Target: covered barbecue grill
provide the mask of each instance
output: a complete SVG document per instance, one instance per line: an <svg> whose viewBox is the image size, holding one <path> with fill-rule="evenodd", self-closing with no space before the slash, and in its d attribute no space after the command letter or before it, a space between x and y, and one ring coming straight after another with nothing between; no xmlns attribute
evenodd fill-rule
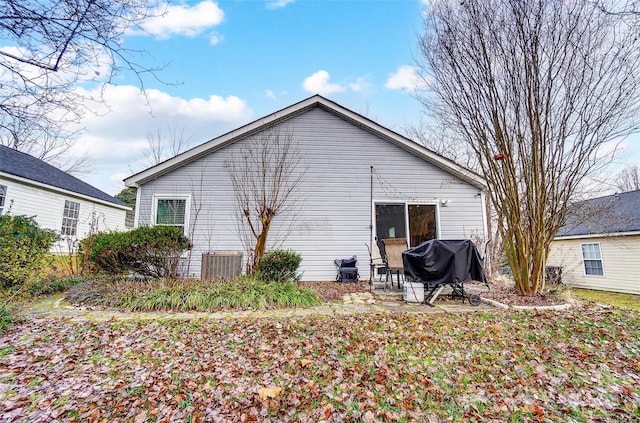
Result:
<svg viewBox="0 0 640 423"><path fill-rule="evenodd" d="M403 252L402 255L405 279L410 282L423 283L428 305L433 306L434 301L442 291L447 284L452 286L452 297L459 298L463 300L467 299L471 305L480 305L480 296L473 294L468 294L464 289L464 283L473 280L487 283L483 270L483 260L480 256L474 244L469 240L431 240Z"/></svg>

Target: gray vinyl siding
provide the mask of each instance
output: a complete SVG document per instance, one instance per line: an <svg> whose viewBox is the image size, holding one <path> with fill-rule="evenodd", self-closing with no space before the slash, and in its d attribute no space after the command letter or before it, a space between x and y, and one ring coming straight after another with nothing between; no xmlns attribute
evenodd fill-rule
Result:
<svg viewBox="0 0 640 423"><path fill-rule="evenodd" d="M413 202L436 205L439 199L450 199L448 207L438 207L441 239L484 237L483 207L479 189L412 154L320 108L315 108L281 123L277 129L282 133L291 133L302 154L306 172L298 190L295 212L276 218L269 236L270 247L290 248L302 254L303 280L332 280L335 276L334 259L358 255L360 279L369 278L369 258L366 244L370 239L369 227L371 219L370 165L375 168L373 202ZM138 225L151 225L153 195L191 196L189 230L194 246L188 272L190 276L200 276L200 259L203 252L218 250L243 250L238 234L232 188L224 162L245 140L241 140L160 177L141 186ZM294 221L292 229L287 231L292 217Z"/></svg>

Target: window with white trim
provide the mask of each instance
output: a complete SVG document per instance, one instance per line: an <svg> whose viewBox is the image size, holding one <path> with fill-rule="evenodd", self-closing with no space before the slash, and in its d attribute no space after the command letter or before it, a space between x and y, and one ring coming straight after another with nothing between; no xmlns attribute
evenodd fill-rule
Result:
<svg viewBox="0 0 640 423"><path fill-rule="evenodd" d="M437 212L435 204L386 203L375 203L375 219L376 235L379 241L389 238L403 238L407 239L409 247L414 247L426 241L438 238L438 233Z"/></svg>
<svg viewBox="0 0 640 423"><path fill-rule="evenodd" d="M66 236L76 236L77 232L80 203L68 200L65 201L61 231L61 235Z"/></svg>
<svg viewBox="0 0 640 423"><path fill-rule="evenodd" d="M602 257L599 243L586 243L581 245L584 267L585 273L587 275L600 276L604 276Z"/></svg>
<svg viewBox="0 0 640 423"><path fill-rule="evenodd" d="M0 185L0 214L2 214L4 210L5 201L6 197L7 190L7 186L3 185Z"/></svg>
<svg viewBox="0 0 640 423"><path fill-rule="evenodd" d="M186 234L187 210L187 197L156 197L155 210L154 225L173 226L179 227Z"/></svg>

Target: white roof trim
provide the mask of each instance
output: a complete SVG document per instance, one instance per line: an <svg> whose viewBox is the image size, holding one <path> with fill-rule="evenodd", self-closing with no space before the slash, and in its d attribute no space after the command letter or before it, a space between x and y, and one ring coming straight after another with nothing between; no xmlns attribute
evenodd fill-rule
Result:
<svg viewBox="0 0 640 423"><path fill-rule="evenodd" d="M0 172L0 176L4 178L13 180L22 183L26 185L30 185L50 191L56 192L88 201L127 211L133 209L130 207L117 204L79 193L39 182L18 176L10 174L4 172Z"/></svg>
<svg viewBox="0 0 640 423"><path fill-rule="evenodd" d="M623 236L640 235L640 231L630 231L628 232L615 232L611 233L589 234L578 235L562 236L558 236L554 238L554 241L567 240L585 239L596 238L607 238L612 237Z"/></svg>
<svg viewBox="0 0 640 423"><path fill-rule="evenodd" d="M184 165L212 152L220 149L238 140L302 113L315 107L319 107L341 118L394 144L432 164L452 174L482 190L486 188L486 181L478 175L395 132L378 124L371 120L319 95L315 95L211 140L163 162L131 176L124 180L126 187L137 187L149 181Z"/></svg>

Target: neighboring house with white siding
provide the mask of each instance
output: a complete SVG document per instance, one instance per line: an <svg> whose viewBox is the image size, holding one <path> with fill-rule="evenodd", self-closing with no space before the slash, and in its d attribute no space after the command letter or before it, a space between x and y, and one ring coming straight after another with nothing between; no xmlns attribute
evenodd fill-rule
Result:
<svg viewBox="0 0 640 423"><path fill-rule="evenodd" d="M0 214L26 215L34 217L40 227L53 230L60 235L61 239L53 248L51 252L68 253L70 245L85 237L93 230L106 231L125 230L125 216L130 207L113 197L67 173L37 158L10 148L0 145Z"/></svg>
<svg viewBox="0 0 640 423"><path fill-rule="evenodd" d="M634 294L640 294L640 278L638 270L638 257L640 257L640 190L585 200L572 206L566 222L552 243L548 265L562 267L562 281L569 286Z"/></svg>
<svg viewBox="0 0 640 423"><path fill-rule="evenodd" d="M357 113L347 109L321 96L316 95L214 139L126 179L125 185L137 188L135 226L167 224L166 207L173 209L173 223L184 228L194 244L187 276L200 277L202 254L217 251L242 251L248 257L240 239L233 187L225 162L236 156L243 143L253 142L267 131L286 135L302 155L295 215L278 215L273 222L267 248L281 247L294 250L302 255L302 280L323 281L334 279L336 272L334 259L357 255L360 279L369 279L369 255L367 245L374 238L405 237L411 247L432 238L451 239L485 239L484 180L476 174Z"/></svg>

